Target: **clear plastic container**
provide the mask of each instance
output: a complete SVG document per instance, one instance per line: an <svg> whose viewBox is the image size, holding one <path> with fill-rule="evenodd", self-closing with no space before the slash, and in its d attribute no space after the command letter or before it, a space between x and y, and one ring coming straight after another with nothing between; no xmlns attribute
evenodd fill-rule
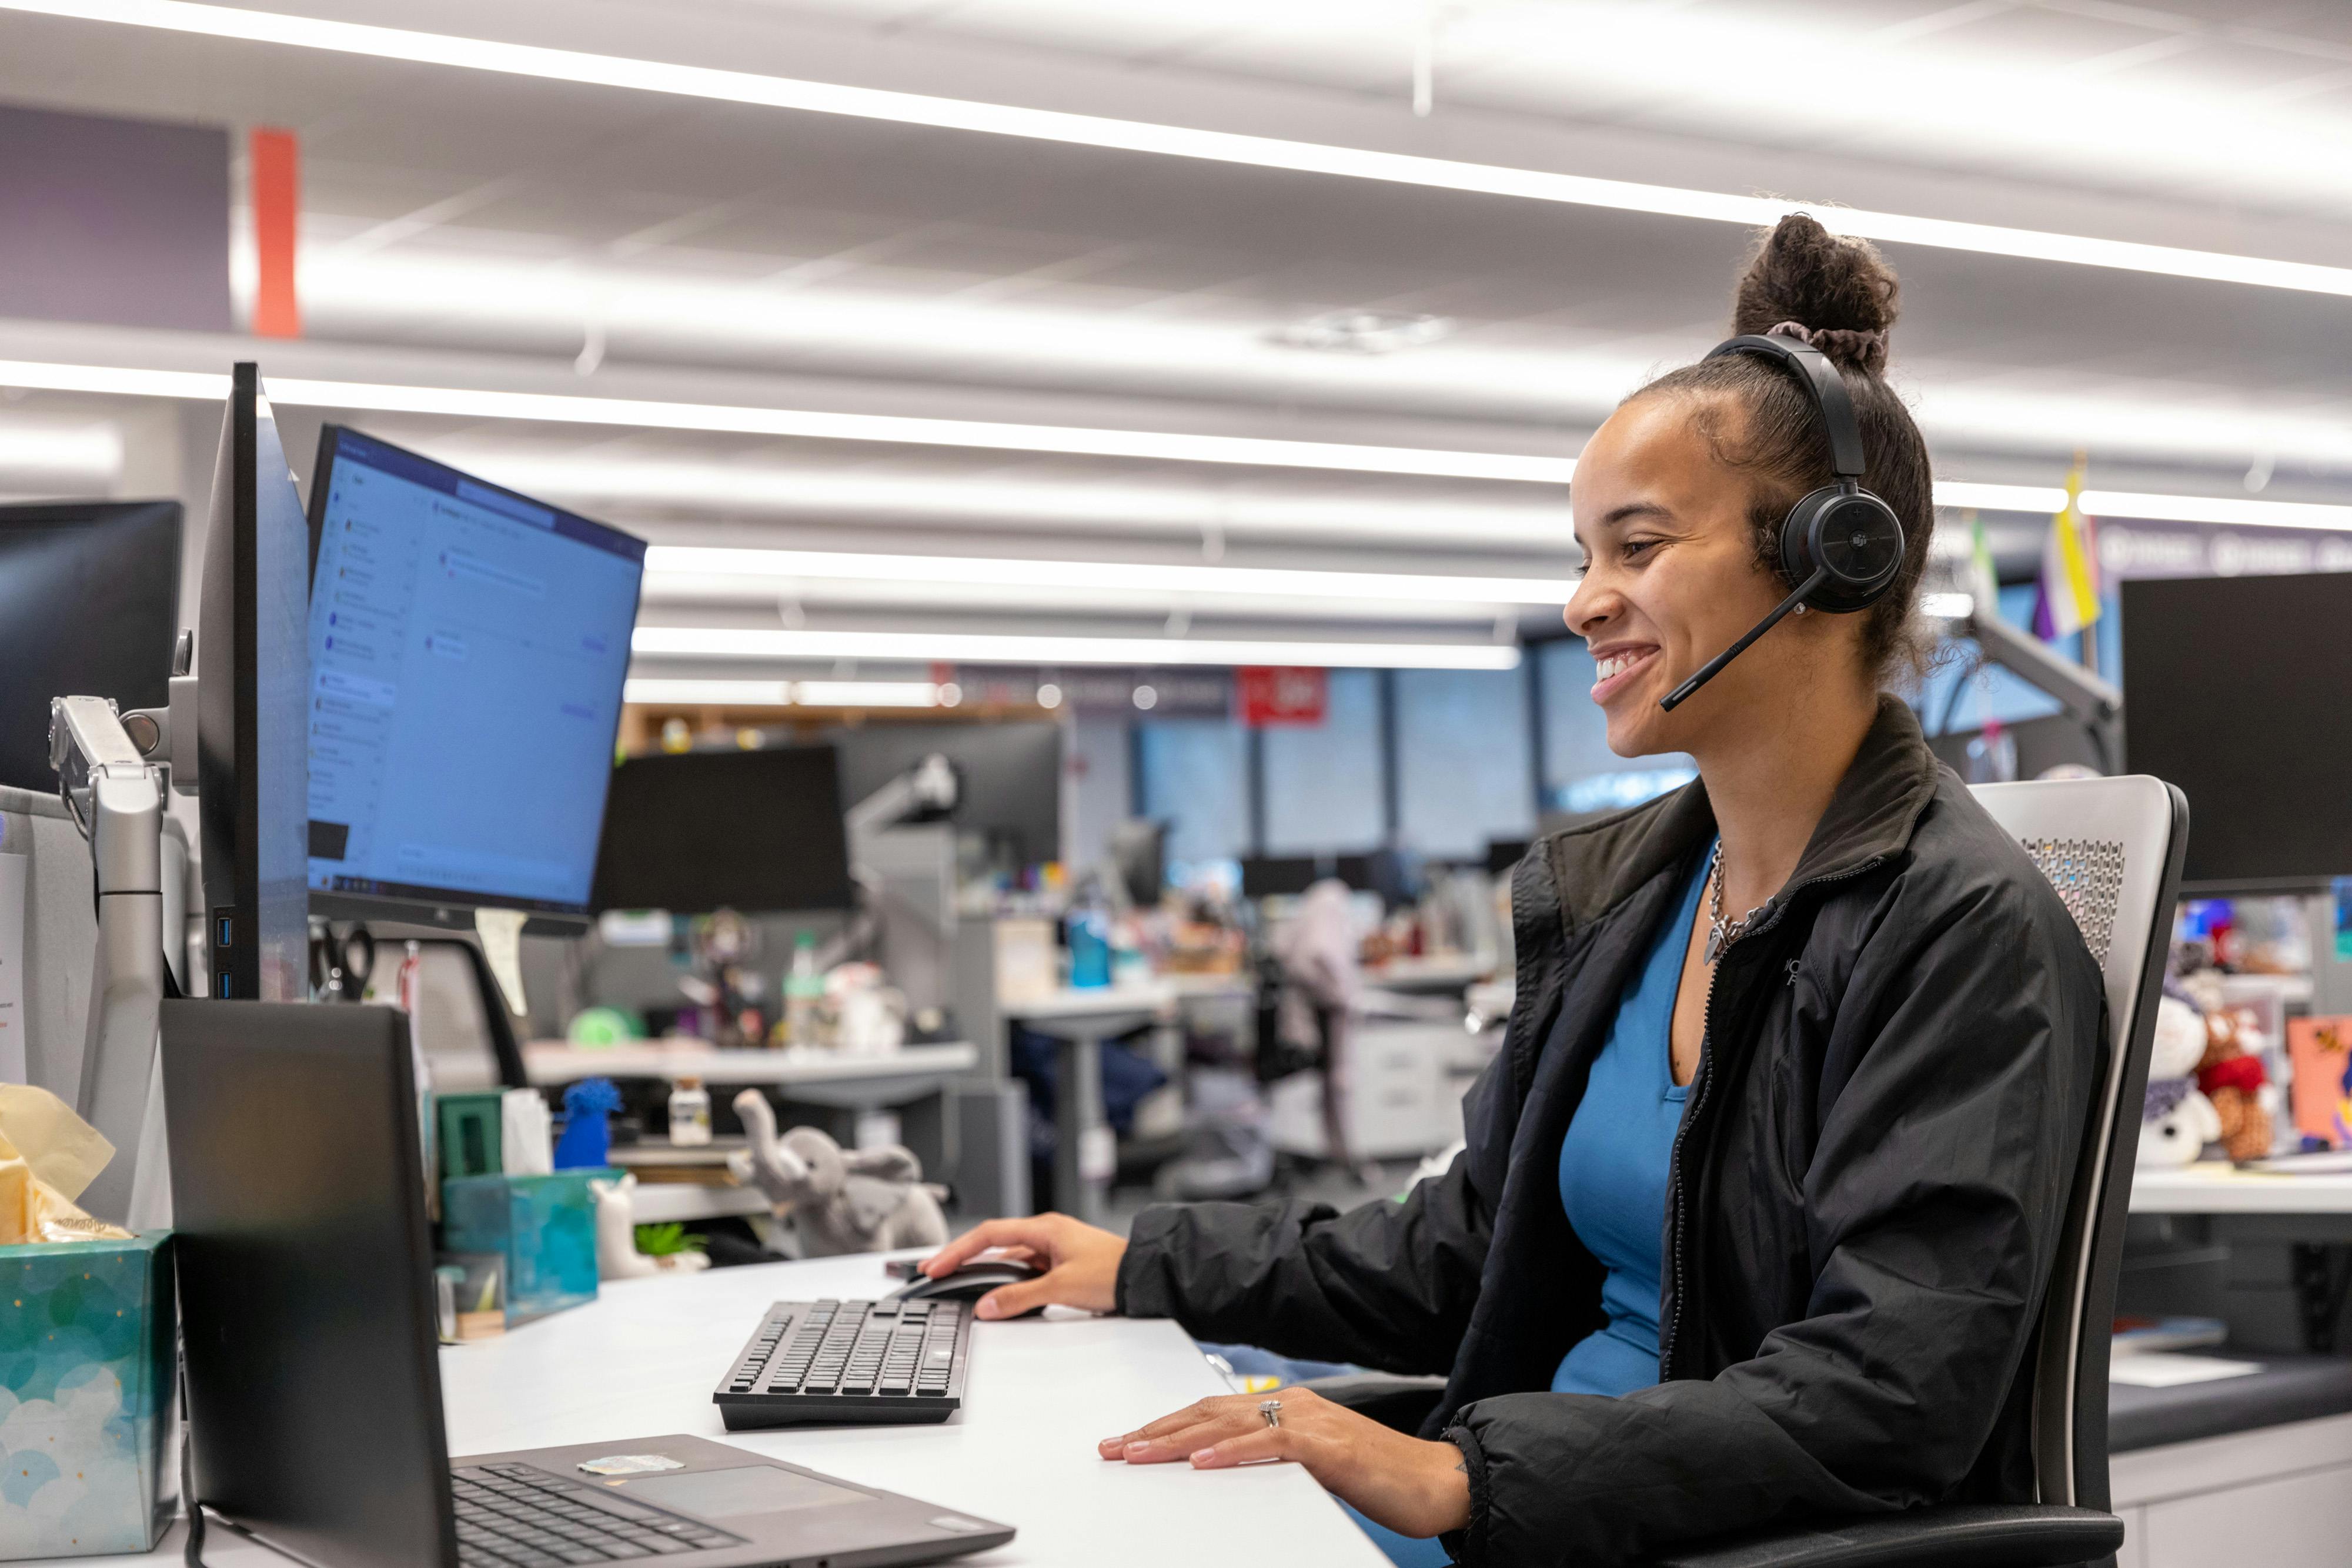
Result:
<svg viewBox="0 0 2352 1568"><path fill-rule="evenodd" d="M824 978L817 965L814 937L804 931L796 937L791 967L784 979L784 1045L805 1048L818 1043L818 1015L824 993Z"/></svg>
<svg viewBox="0 0 2352 1568"><path fill-rule="evenodd" d="M673 1146L703 1146L712 1143L711 1102L708 1092L698 1078L682 1077L674 1084L668 1102L669 1139Z"/></svg>

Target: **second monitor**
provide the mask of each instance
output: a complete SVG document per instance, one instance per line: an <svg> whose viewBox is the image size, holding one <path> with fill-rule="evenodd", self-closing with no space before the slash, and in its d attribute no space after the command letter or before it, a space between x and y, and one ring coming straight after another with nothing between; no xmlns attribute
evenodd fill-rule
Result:
<svg viewBox="0 0 2352 1568"><path fill-rule="evenodd" d="M648 756L625 762L614 773L594 896L597 909L659 909L685 915L725 908L746 914L848 909L852 895L835 753L830 746Z"/></svg>

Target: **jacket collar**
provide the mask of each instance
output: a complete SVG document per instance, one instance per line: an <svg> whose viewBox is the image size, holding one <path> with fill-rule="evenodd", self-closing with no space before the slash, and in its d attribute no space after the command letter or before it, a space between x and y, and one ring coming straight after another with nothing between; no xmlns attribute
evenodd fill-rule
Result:
<svg viewBox="0 0 2352 1568"><path fill-rule="evenodd" d="M1883 693L1874 720L1790 877L1789 887L1843 874L1905 850L1937 787L1940 768L1907 705ZM1631 810L1549 836L1540 845L1552 875L1564 927L1572 930L1604 915L1661 873L1685 862L1717 831L1703 781L1695 782Z"/></svg>

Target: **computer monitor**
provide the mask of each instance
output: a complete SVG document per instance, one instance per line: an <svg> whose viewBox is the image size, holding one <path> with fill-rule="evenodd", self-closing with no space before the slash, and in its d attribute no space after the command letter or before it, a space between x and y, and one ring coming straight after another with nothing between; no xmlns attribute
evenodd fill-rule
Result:
<svg viewBox="0 0 2352 1568"><path fill-rule="evenodd" d="M646 549L639 539L342 426L325 426L310 499L314 570L307 642L316 676L310 704L308 878L312 910L331 915L447 921L454 911L499 906L578 926L589 910Z"/></svg>
<svg viewBox="0 0 2352 1568"><path fill-rule="evenodd" d="M51 698L84 695L112 698L122 711L163 706L177 628L183 511L177 501L65 501L0 506L0 784L46 792L58 788L48 758Z"/></svg>
<svg viewBox="0 0 2352 1568"><path fill-rule="evenodd" d="M614 771L593 898L596 909L657 909L700 914L723 908L747 914L847 909L853 903L845 825L835 749L823 746L650 756L628 760Z"/></svg>
<svg viewBox="0 0 2352 1568"><path fill-rule="evenodd" d="M1060 790L1064 766L1064 727L1053 722L994 723L902 723L892 721L829 730L820 737L839 749L844 803L855 806L933 753L943 754L957 767L960 781L959 800L950 818L960 831L979 833L1005 850L1017 866L1042 864L1061 858Z"/></svg>
<svg viewBox="0 0 2352 1568"><path fill-rule="evenodd" d="M1325 854L1311 856L1244 858L1241 863L1243 894L1251 898L1301 894L1317 881L1333 877L1356 891L1377 891L1372 854Z"/></svg>
<svg viewBox="0 0 2352 1568"><path fill-rule="evenodd" d="M298 1001L308 998L308 908L304 876L309 766L304 708L310 685L306 634L309 545L303 512L256 364L235 364L215 471L202 572L196 647L199 821L211 996L246 1000Z"/></svg>
<svg viewBox="0 0 2352 1568"><path fill-rule="evenodd" d="M2352 872L2352 793L2341 768L2352 737L2352 573L2208 579L2140 579L2120 584L2126 772L2152 774L2183 789L2194 821L2183 873L2184 889L2211 893L2312 891Z"/></svg>
<svg viewBox="0 0 2352 1568"><path fill-rule="evenodd" d="M1167 823L1140 820L1130 820L1118 824L1111 831L1108 848L1110 858L1120 877L1130 902L1141 907L1158 904L1166 883L1165 844L1168 827Z"/></svg>

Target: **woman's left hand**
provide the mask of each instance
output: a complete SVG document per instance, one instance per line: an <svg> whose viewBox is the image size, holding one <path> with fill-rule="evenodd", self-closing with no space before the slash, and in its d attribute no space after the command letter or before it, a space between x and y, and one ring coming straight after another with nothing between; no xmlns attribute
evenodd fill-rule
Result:
<svg viewBox="0 0 2352 1568"><path fill-rule="evenodd" d="M1408 1537L1423 1538L1465 1527L1470 1517L1470 1498L1465 1457L1452 1443L1412 1438L1300 1386L1268 1393L1211 1397L1123 1436L1104 1439L1097 1447L1103 1458L1156 1464L1187 1458L1198 1469L1218 1469L1268 1459L1287 1459L1301 1463L1323 1487L1372 1520ZM1280 1426L1269 1427L1259 1406L1267 1400L1280 1401Z"/></svg>

